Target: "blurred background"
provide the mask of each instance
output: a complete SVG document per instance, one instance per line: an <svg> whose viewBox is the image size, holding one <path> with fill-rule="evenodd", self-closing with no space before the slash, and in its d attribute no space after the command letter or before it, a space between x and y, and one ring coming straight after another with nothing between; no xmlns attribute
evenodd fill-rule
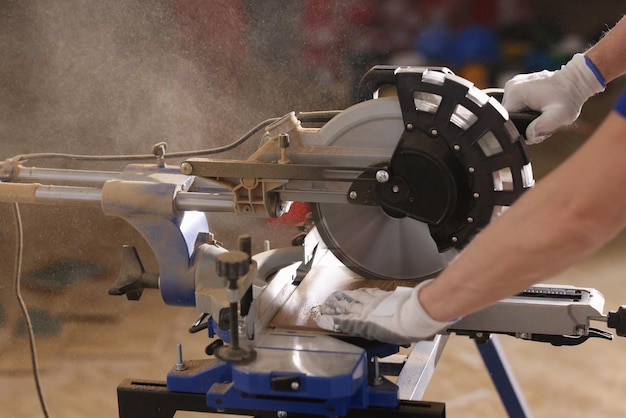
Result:
<svg viewBox="0 0 626 418"><path fill-rule="evenodd" d="M166 140L169 152L207 148L230 143L262 120L294 111L342 109L352 104L354 88L360 77L374 64L446 66L481 87L500 87L515 74L557 68L598 40L624 13L623 1L507 0L262 0L184 0L34 1L1 0L0 5L0 158L35 152L62 152L80 154L150 153L153 144ZM96 209L21 205L25 240L22 288L36 332L43 391L52 417L117 417L116 385L125 377L162 380L175 360L175 344L183 342L188 358L201 357L206 343L202 335L188 335L186 329L197 317L195 310L164 306L157 292L148 292L139 303L106 295L118 272L121 244L135 244L149 272L158 266L144 240L122 220L106 217ZM626 341L593 341L575 348L558 348L506 338L505 346L536 416L626 416L626 405L621 396L626 385L626 368L614 368L626 347ZM31 370L25 327L14 296L15 219L10 205L2 204L0 231L0 417L41 417ZM449 416L499 417L505 415L471 341L453 336L426 399L447 402ZM529 148L538 179L578 148L606 113L624 84L618 79L600 96L589 100L579 121L543 144ZM626 287L622 282L624 237L620 236L599 253L554 280L564 283L599 288L607 297L607 309L626 302ZM288 245L296 232L293 221L244 220L229 214L210 216L210 225L219 240L232 249L236 235L250 232L257 250L265 239L275 247ZM82 164L51 159L37 163L45 166L120 170L123 164ZM223 156L243 159L256 145L252 143Z"/></svg>

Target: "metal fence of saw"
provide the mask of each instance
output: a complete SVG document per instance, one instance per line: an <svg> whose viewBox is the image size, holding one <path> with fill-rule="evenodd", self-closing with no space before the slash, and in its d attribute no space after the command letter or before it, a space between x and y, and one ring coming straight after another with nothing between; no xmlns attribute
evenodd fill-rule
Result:
<svg viewBox="0 0 626 418"><path fill-rule="evenodd" d="M534 182L530 160L520 135L508 114L498 101L466 80L445 69L375 67L362 81L359 99L370 97L384 85L393 84L396 88L404 130L389 162L382 164L373 182L354 182L348 193L349 205L316 204L314 210L317 226L325 242L337 257L350 268L364 277L380 279L420 279L435 276L455 254L482 228L508 208ZM369 172L363 176L375 176Z"/></svg>

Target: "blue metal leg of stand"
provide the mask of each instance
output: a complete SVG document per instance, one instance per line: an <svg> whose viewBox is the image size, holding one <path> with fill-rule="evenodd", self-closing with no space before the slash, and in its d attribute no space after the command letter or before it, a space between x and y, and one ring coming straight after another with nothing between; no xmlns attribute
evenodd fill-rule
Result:
<svg viewBox="0 0 626 418"><path fill-rule="evenodd" d="M510 418L531 418L532 414L529 409L515 377L506 359L499 341L495 335L492 335L488 342L483 343L477 341L477 346L479 351L506 410Z"/></svg>

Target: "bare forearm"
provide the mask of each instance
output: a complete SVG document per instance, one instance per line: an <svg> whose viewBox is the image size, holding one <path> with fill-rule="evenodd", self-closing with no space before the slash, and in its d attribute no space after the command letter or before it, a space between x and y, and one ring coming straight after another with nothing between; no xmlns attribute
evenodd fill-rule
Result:
<svg viewBox="0 0 626 418"><path fill-rule="evenodd" d="M626 171L623 167L623 157L626 153L622 132L626 131L626 119L612 113L582 149L522 197L499 219L486 228L436 280L422 289L418 297L426 310L435 320L450 320L468 314L500 299L516 293L533 284L551 277L597 249L623 228L626 221L626 194L620 189L626 180Z"/></svg>
<svg viewBox="0 0 626 418"><path fill-rule="evenodd" d="M626 73L626 61L624 58L626 55L626 17L620 20L613 29L606 34L600 41L584 54L595 64L607 83Z"/></svg>

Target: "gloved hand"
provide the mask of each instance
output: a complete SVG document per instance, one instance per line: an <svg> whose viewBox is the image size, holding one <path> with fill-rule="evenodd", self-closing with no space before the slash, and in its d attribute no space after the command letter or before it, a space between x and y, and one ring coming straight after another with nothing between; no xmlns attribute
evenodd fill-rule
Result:
<svg viewBox="0 0 626 418"><path fill-rule="evenodd" d="M600 92L604 91L605 85L603 78L593 64L582 54L576 54L567 64L557 71L543 71L535 73L517 75L505 84L502 104L510 112L529 110L535 110L543 113L529 125L526 131L526 142L530 144L540 143L549 136L561 126L570 124L577 119L584 103L592 96Z"/></svg>
<svg viewBox="0 0 626 418"><path fill-rule="evenodd" d="M424 281L414 288L406 287L399 287L392 291L386 291L375 288L366 288L336 292L329 296L320 308L321 314L316 320L318 326L324 329L337 332L342 332L372 340L396 344L406 344L430 337L445 327L449 326L452 322L442 322L432 319L424 310L418 300L417 296L420 289L430 281Z"/></svg>

